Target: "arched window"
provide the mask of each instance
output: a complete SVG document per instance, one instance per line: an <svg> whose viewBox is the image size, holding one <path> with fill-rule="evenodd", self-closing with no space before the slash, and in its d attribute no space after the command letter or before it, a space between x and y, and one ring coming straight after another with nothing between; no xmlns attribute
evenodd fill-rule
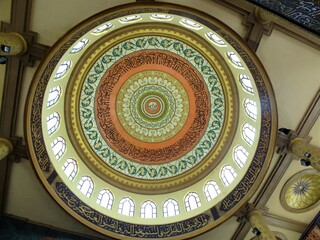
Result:
<svg viewBox="0 0 320 240"><path fill-rule="evenodd" d="M231 166L228 165L224 166L221 170L221 179L225 186L226 187L231 184L236 177L237 175L233 168Z"/></svg>
<svg viewBox="0 0 320 240"><path fill-rule="evenodd" d="M212 32L208 32L207 35L207 37L215 43L220 46L226 46L225 42L217 35L216 34Z"/></svg>
<svg viewBox="0 0 320 240"><path fill-rule="evenodd" d="M256 102L253 102L255 101L249 99L245 99L244 103L244 107L246 112L252 119L256 120L257 118L257 107Z"/></svg>
<svg viewBox="0 0 320 240"><path fill-rule="evenodd" d="M74 46L70 52L72 54L78 53L80 51L89 43L89 40L87 39L83 39L81 40Z"/></svg>
<svg viewBox="0 0 320 240"><path fill-rule="evenodd" d="M239 76L239 80L241 84L245 91L250 92L248 93L253 93L253 88L250 80L248 76L243 74L240 74Z"/></svg>
<svg viewBox="0 0 320 240"><path fill-rule="evenodd" d="M204 189L205 195L208 201L212 200L214 198L220 194L221 192L221 191L216 182L214 181L208 181L206 184Z"/></svg>
<svg viewBox="0 0 320 240"><path fill-rule="evenodd" d="M245 123L242 130L242 135L244 139L248 144L252 146L255 136L255 128L250 125L251 124Z"/></svg>
<svg viewBox="0 0 320 240"><path fill-rule="evenodd" d="M92 33L97 34L102 33L106 31L112 27L114 25L110 23L106 23L108 24L105 24L99 27L92 31Z"/></svg>
<svg viewBox="0 0 320 240"><path fill-rule="evenodd" d="M200 198L199 198L198 194L194 192L190 192L185 198L185 202L186 210L189 211L190 211L197 208L201 206Z"/></svg>
<svg viewBox="0 0 320 240"><path fill-rule="evenodd" d="M240 146L238 146L234 149L234 153L233 157L235 162L236 162L240 169L241 168L244 166L244 165L246 161L249 154L244 147Z"/></svg>
<svg viewBox="0 0 320 240"><path fill-rule="evenodd" d="M194 28L192 29L198 30L202 29L202 26L201 25L197 23L192 20L184 18L182 20L181 18L180 24L189 28Z"/></svg>
<svg viewBox="0 0 320 240"><path fill-rule="evenodd" d="M120 19L120 22L123 23L127 23L132 22L138 20L142 19L141 18L141 15L130 15L132 16L127 16L123 18Z"/></svg>
<svg viewBox="0 0 320 240"><path fill-rule="evenodd" d="M145 201L141 206L141 218L156 218L157 216L157 211L156 204L153 202L149 200Z"/></svg>
<svg viewBox="0 0 320 240"><path fill-rule="evenodd" d="M79 182L78 186L77 186L80 191L86 196L89 198L91 195L93 191L94 185L93 181L92 180L89 176L84 176L84 178L83 176Z"/></svg>
<svg viewBox="0 0 320 240"><path fill-rule="evenodd" d="M58 86L51 88L49 91L49 93L47 101L47 107L51 107L53 105L59 100L61 93L61 87L59 86Z"/></svg>
<svg viewBox="0 0 320 240"><path fill-rule="evenodd" d="M55 156L58 161L65 152L66 150L66 144L65 139L61 137L57 137L51 144L51 147Z"/></svg>
<svg viewBox="0 0 320 240"><path fill-rule="evenodd" d="M230 61L238 68L243 68L243 66L238 56L233 52L227 52L227 55Z"/></svg>
<svg viewBox="0 0 320 240"><path fill-rule="evenodd" d="M169 199L164 203L163 208L164 217L168 217L175 216L179 214L179 206L177 201L173 199Z"/></svg>
<svg viewBox="0 0 320 240"><path fill-rule="evenodd" d="M54 78L57 79L62 77L66 74L69 69L71 65L71 61L66 61L62 62L57 71Z"/></svg>
<svg viewBox="0 0 320 240"><path fill-rule="evenodd" d="M113 204L114 199L113 195L110 190L104 189L102 190L101 190L97 199L97 203L103 207L108 208L106 209L111 209Z"/></svg>
<svg viewBox="0 0 320 240"><path fill-rule="evenodd" d="M63 164L62 169L68 178L72 181L75 177L77 173L78 167L76 161L73 159L70 158Z"/></svg>
<svg viewBox="0 0 320 240"><path fill-rule="evenodd" d="M121 199L119 204L118 213L128 216L133 216L134 214L134 207L135 209L134 202L128 197L126 197Z"/></svg>
<svg viewBox="0 0 320 240"><path fill-rule="evenodd" d="M49 135L50 135L55 132L58 128L60 123L60 117L58 113L56 112L53 113L48 116L47 117L47 130Z"/></svg>
<svg viewBox="0 0 320 240"><path fill-rule="evenodd" d="M166 14L161 14L157 13L159 14L151 14L150 17L152 19L160 21L169 21L173 19L173 16Z"/></svg>

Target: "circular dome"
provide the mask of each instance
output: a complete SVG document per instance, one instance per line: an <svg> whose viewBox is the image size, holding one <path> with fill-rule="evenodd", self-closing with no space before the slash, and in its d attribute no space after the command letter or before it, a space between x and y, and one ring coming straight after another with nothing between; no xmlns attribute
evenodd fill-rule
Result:
<svg viewBox="0 0 320 240"><path fill-rule="evenodd" d="M102 233L118 238L174 238L179 239L197 235L216 226L234 214L253 194L266 171L273 152L277 128L274 98L267 75L256 56L234 32L217 20L201 12L171 4L139 4L135 3L118 7L102 12L79 24L56 43L38 69L29 92L26 114L26 133L31 158L42 181L55 200L73 216L90 227Z"/></svg>
<svg viewBox="0 0 320 240"><path fill-rule="evenodd" d="M281 200L282 206L286 209L290 211L299 212L305 212L319 205L320 201L320 191L319 187L320 181L320 174L315 170L305 170L296 174L289 179L284 186L281 192Z"/></svg>

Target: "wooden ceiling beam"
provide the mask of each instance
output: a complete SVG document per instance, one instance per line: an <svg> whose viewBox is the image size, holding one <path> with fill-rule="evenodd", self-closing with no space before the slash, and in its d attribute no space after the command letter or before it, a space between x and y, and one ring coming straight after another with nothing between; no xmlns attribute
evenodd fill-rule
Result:
<svg viewBox="0 0 320 240"><path fill-rule="evenodd" d="M12 140L14 145L21 142L15 136L18 109L24 70L25 66L33 67L34 60L42 60L49 48L50 47L36 42L37 34L33 32L29 31L29 24L32 5L32 0L12 0L11 13L11 18L10 23L1 22L1 26L0 30L3 32L16 32L22 35L28 41L28 50L23 56L12 56L8 57L6 68L4 84L4 89L2 101L0 120L0 136ZM21 147L15 147L13 153L7 158L2 160L0 164L0 214L3 214L5 207L5 199L12 160L15 161L15 151L19 151L20 155L26 156L25 151L21 151Z"/></svg>
<svg viewBox="0 0 320 240"><path fill-rule="evenodd" d="M281 154L276 164L256 198L252 204L254 208L260 209L264 208L269 199L286 171L291 163L294 157L291 153L279 153ZM309 107L304 116L296 131L300 137L310 141L311 139L308 135L313 126L320 115L320 90L319 90ZM251 224L247 221L242 221L233 236L232 240L243 240L251 229Z"/></svg>
<svg viewBox="0 0 320 240"><path fill-rule="evenodd" d="M267 12L270 16L274 16L272 21L274 26L273 27L278 30L284 33L317 49L320 50L320 37L315 34L281 17L266 10L262 11ZM244 16L244 22L245 26L246 20L250 14L254 12L254 9L263 9L256 5L247 1L222 0L211 0L237 12ZM258 36L259 31L255 30L255 34ZM264 32L268 33L268 30ZM254 35L251 36L254 37ZM250 35L250 30L249 33Z"/></svg>
<svg viewBox="0 0 320 240"><path fill-rule="evenodd" d="M289 219L266 213L264 214L264 218L267 224L273 226L274 226L285 229L301 233L303 233L308 226L308 224L303 223Z"/></svg>

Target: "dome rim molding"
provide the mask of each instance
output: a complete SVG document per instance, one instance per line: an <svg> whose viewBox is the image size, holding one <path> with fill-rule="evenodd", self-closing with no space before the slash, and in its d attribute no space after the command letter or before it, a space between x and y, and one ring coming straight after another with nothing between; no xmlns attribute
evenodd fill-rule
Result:
<svg viewBox="0 0 320 240"><path fill-rule="evenodd" d="M76 219L99 232L116 238L133 239L139 239L143 236L133 235L131 231L135 231L136 235L143 228L145 232L154 231L163 234L159 229L169 229L166 238L173 239L189 238L198 235L211 229L224 222L230 217L253 196L268 169L274 151L277 133L277 112L274 95L270 81L265 70L260 61L255 54L239 36L230 28L212 16L195 9L174 4L162 3L134 3L119 6L105 10L85 20L69 31L60 39L55 44L46 57L40 64L36 72L27 96L25 115L25 137L28 148L28 153L34 164L34 167L42 183L52 196L59 204L63 208ZM248 171L241 181L232 192L216 205L204 212L192 218L162 226L158 225L153 229L148 225L143 225L127 223L105 216L96 215L94 211L91 210L92 217L81 214L75 210L70 209L70 205L76 202L68 202L68 194L74 201L77 197L70 192L50 163L47 152L41 141L38 134L42 132L41 123L33 120L30 115L35 113L39 107L41 108L41 102L37 101L33 102L35 96L41 99L41 94L37 95L42 86L37 85L36 79L45 81L44 76L49 76L48 67L53 56L57 56L68 49L65 45L65 37L70 36L82 35L77 32L78 28L83 29L94 23L98 25L108 20L101 20L103 16L108 15L110 19L125 13L121 16L132 14L140 9L142 6L146 12L165 12L169 10L184 12L185 14L199 17L198 21L213 22L226 32L226 37L229 37L229 43L235 48L239 48L245 56L241 56L247 65L247 58L254 59L249 63L253 65L255 73L259 75L259 82L266 92L259 92L261 107L264 111L262 115L261 133L265 139L259 138L259 147L256 151L253 162L250 165L251 172ZM231 201L239 195L239 190L245 186L244 181L249 181L248 177L254 174L256 178L245 195L242 195L237 203ZM194 229L183 230L179 233L176 229L187 225L191 223L196 224ZM106 226L109 230L95 224L93 220L98 220ZM148 235L144 235L143 238L148 239L153 235ZM156 238L163 238L163 235L157 235ZM254 78L256 85L258 80ZM129 224L131 228L125 228ZM97 23L98 18L102 21ZM59 54L55 51L59 49ZM84 204L83 207L89 207ZM114 14L115 10L118 14ZM83 203L80 199L79 203Z"/></svg>

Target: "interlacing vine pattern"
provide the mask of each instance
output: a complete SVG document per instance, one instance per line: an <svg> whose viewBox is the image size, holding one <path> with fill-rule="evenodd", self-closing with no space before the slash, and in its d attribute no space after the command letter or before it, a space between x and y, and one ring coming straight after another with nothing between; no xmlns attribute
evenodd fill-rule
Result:
<svg viewBox="0 0 320 240"><path fill-rule="evenodd" d="M106 52L94 65L88 75L82 90L80 110L83 130L90 144L101 159L114 169L130 176L145 179L154 179L171 177L182 173L193 167L202 160L213 147L220 133L223 124L224 116L224 98L218 78L213 68L201 54L187 45L177 40L167 37L151 36L147 36L142 38L134 38L119 44ZM198 144L187 154L178 160L165 164L159 164L155 165L136 163L125 159L111 148L104 140L100 133L95 119L94 110L95 89L99 86L100 80L109 69L123 57L142 50L154 50L158 51L163 50L171 52L189 61L202 75L209 91L211 104L210 117L207 129ZM186 100L185 94L180 86L181 100L172 94L162 92L161 94L170 95L164 99L181 108L178 103L183 104ZM162 89L159 84L153 85L148 84L149 88L156 89ZM174 84L169 77L160 80L168 82L167 84ZM142 116L137 114L130 114L129 117ZM124 97L124 104L129 104L129 101ZM133 125L127 124L127 127L134 127ZM147 79L142 78L140 83ZM146 91L144 88L138 90ZM150 124L161 124L159 122ZM128 108L124 106L124 111ZM131 97L127 94L127 98Z"/></svg>
<svg viewBox="0 0 320 240"><path fill-rule="evenodd" d="M181 10L170 12L138 7L130 10L128 17L121 11L102 19L96 18L92 23L80 28L79 32L67 36L62 48L54 47L46 65L40 66L31 94L27 117L27 133L33 161L46 186L63 207L75 217L104 233L127 238L160 238L165 239L190 237L191 232L199 233L222 222L241 205L243 198L248 195L261 173L265 173L264 164L271 152L270 142L273 138L272 103L268 94L272 92L265 73L255 65L255 55L251 59L246 52L246 47L237 42L237 38L217 27L200 20L200 15L193 19L191 13L178 15ZM167 195L154 193L141 195L138 190L121 188L102 178L95 162L89 162L86 156L99 158L99 162L123 182L133 179L142 182L175 181L179 187L166 190ZM194 174L204 173L204 178L188 181L182 188L181 179L189 173ZM219 161L207 172L204 167L208 159L214 161L217 155ZM300 183L292 188L295 192L307 189L309 185ZM160 28L149 34L152 23L171 26ZM120 28L126 28L132 35L121 32L115 35ZM140 224L146 217L149 224ZM68 102L73 108L69 114ZM229 134L233 138L222 139ZM130 26L139 26L131 30ZM76 134L73 126L79 130Z"/></svg>

